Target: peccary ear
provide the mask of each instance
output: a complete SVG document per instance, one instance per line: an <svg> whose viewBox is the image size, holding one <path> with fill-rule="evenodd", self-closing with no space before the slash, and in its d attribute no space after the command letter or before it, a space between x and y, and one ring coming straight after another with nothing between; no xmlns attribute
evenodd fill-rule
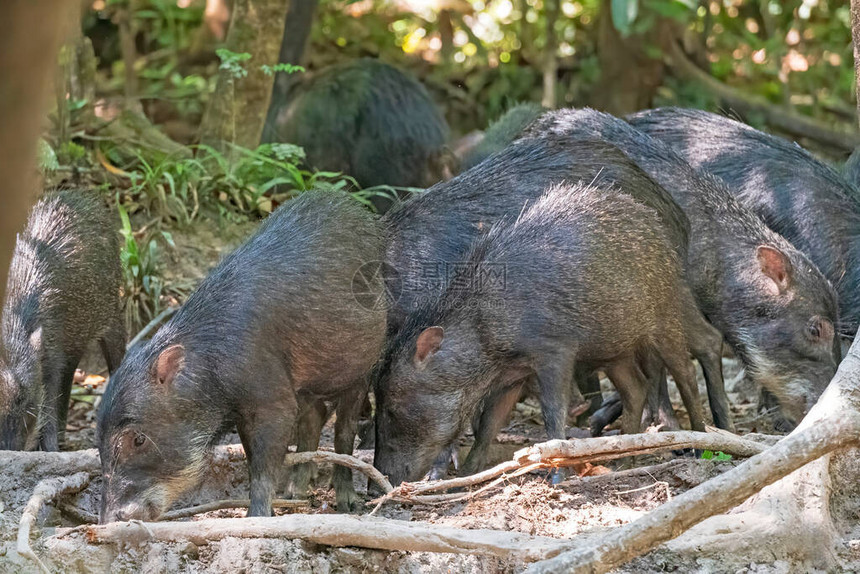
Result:
<svg viewBox="0 0 860 574"><path fill-rule="evenodd" d="M423 365L430 356L439 350L443 339L444 332L441 326L433 326L424 330L419 336L416 343L416 350L414 360L417 366Z"/></svg>
<svg viewBox="0 0 860 574"><path fill-rule="evenodd" d="M791 264L787 256L777 248L765 245L759 245L756 252L762 273L772 281L774 294L782 294L791 286Z"/></svg>
<svg viewBox="0 0 860 574"><path fill-rule="evenodd" d="M154 382L159 385L163 386L167 386L171 384L182 367L185 359L185 351L183 346L177 344L169 347L160 353L156 361Z"/></svg>

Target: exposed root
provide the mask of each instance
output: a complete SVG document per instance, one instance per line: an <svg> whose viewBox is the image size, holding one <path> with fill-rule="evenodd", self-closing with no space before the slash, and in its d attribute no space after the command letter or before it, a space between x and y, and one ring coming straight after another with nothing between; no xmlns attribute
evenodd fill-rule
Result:
<svg viewBox="0 0 860 574"><path fill-rule="evenodd" d="M135 524L120 522L96 526L85 526L74 529L58 529L57 537L83 533L88 543L125 545L152 542L190 542L201 545L228 537L300 539L315 543L338 547L351 546L394 551L435 552L482 555L533 561L556 555L567 547L569 543L546 537L482 529L470 530L371 517L359 517L344 515L307 515L298 514L269 518L246 518L210 519L191 522L162 522Z"/></svg>
<svg viewBox="0 0 860 574"><path fill-rule="evenodd" d="M49 570L34 552L29 542L30 535L32 528L37 522L38 514L44 504L66 494L80 492L90 483L91 475L87 472L81 472L68 476L43 480L37 484L31 497L28 502L20 519L17 540L17 550L18 554L31 560L36 564L41 572L49 574Z"/></svg>
<svg viewBox="0 0 860 574"><path fill-rule="evenodd" d="M831 455L827 455L807 465L781 480L765 488L730 513L714 516L695 526L666 545L672 552L700 557L742 556L744 561L770 562L776 559L790 559L797 570L811 570L828 571L838 570L836 551L841 538L835 526L831 512ZM769 541L764 545L760 544L763 539Z"/></svg>

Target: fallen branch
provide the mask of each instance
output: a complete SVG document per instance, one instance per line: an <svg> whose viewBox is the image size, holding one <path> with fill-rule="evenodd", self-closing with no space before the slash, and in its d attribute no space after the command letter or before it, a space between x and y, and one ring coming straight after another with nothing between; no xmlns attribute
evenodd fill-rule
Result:
<svg viewBox="0 0 860 574"><path fill-rule="evenodd" d="M836 148L850 152L860 145L860 134L856 130L848 131L839 131L810 117L799 114L790 109L778 107L762 97L744 93L719 81L690 61L679 45L673 42L670 54L670 65L680 78L697 82L701 84L729 106L742 113L754 112L762 115L768 124L787 133L812 139Z"/></svg>
<svg viewBox="0 0 860 574"><path fill-rule="evenodd" d="M302 539L313 543L339 547L351 546L392 551L434 552L481 555L535 561L556 555L570 545L566 542L551 538L483 529L470 530L372 517L359 517L344 515L307 515L298 514L269 518L245 518L209 519L192 522L160 522L150 523L124 522L57 530L57 538L82 533L89 543L125 545L152 542L190 542L200 545L230 537L250 538Z"/></svg>
<svg viewBox="0 0 860 574"><path fill-rule="evenodd" d="M674 432L622 435L571 440L554 440L527 447L516 452L512 460L474 475L446 480L427 482L403 483L383 496L368 503L377 506L388 501L413 504L447 502L465 497L461 494L438 497L424 497L428 493L472 486L500 477L509 478L508 473L517 473L521 469L527 467L529 471L545 468L553 468L614 459L669 450L692 449L719 451L739 457L750 457L763 452L769 447L758 442L749 441L724 431L714 432L674 431Z"/></svg>
<svg viewBox="0 0 860 574"><path fill-rule="evenodd" d="M18 554L33 561L44 574L51 573L35 553L30 545L29 540L32 528L37 522L38 515L43 505L65 494L80 492L90 483L91 475L87 472L81 472L68 476L42 480L36 486L33 494L30 498L20 519L17 537L17 550Z"/></svg>
<svg viewBox="0 0 860 574"><path fill-rule="evenodd" d="M522 464L541 462L563 466L568 466L574 462L579 463L610 460L668 450L692 449L718 451L738 457L750 457L764 452L768 447L757 442L749 441L727 432L705 433L690 431L675 431L671 432L636 434L573 440L553 440L521 449L514 454L514 460Z"/></svg>

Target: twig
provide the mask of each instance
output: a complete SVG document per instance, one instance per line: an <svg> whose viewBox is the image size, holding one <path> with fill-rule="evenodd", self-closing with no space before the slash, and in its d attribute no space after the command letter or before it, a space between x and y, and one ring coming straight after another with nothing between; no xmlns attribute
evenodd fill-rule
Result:
<svg viewBox="0 0 860 574"><path fill-rule="evenodd" d="M628 494L642 491L653 488L654 486L661 485L665 487L668 495L671 497L669 489L669 484L664 481L657 481L650 484L640 487L632 489L621 491L616 491L611 493L615 495Z"/></svg>
<svg viewBox="0 0 860 574"><path fill-rule="evenodd" d="M544 461L566 466L575 462L579 463L610 460L668 450L691 449L718 451L740 457L749 457L754 456L766 450L766 445L746 440L726 431L705 433L690 431L674 431L670 432L637 434L563 441L553 440L522 449L514 454L514 460L523 463Z"/></svg>
<svg viewBox="0 0 860 574"><path fill-rule="evenodd" d="M387 493L393 490L393 487L386 477L373 466L360 460L354 456L323 451L313 451L307 452L291 453L285 456L284 464L289 466L307 463L321 463L326 462L341 465L363 473L380 487L383 491Z"/></svg>
<svg viewBox="0 0 860 574"><path fill-rule="evenodd" d="M457 493L433 495L416 495L408 491L404 494L398 493L396 489L386 495L369 502L368 505L376 505L369 515L374 515L385 502L392 500L406 504L423 504L430 505L451 503L474 498L508 480L547 466L543 462L521 467L511 474L502 474L486 485L474 491L466 493Z"/></svg>
<svg viewBox="0 0 860 574"><path fill-rule="evenodd" d="M17 550L18 554L33 561L38 567L40 571L46 574L51 573L35 553L29 543L30 535L33 525L37 523L37 518L42 505L63 495L81 491L90 483L91 475L87 472L80 472L70 476L42 480L36 486L33 493L28 502L20 519L17 537Z"/></svg>
<svg viewBox="0 0 860 574"><path fill-rule="evenodd" d="M127 345L127 349L129 349L143 339L163 321L174 314L179 308L175 306L170 306L165 309L154 318L142 329L135 336Z"/></svg>
<svg viewBox="0 0 860 574"><path fill-rule="evenodd" d="M56 505L59 511L63 514L71 518L79 524L98 524L98 516L95 514L84 510L69 502L63 502Z"/></svg>
<svg viewBox="0 0 860 574"><path fill-rule="evenodd" d="M166 512L160 519L162 521L171 521L191 517L195 515L223 509L242 508L248 508L250 505L250 499L234 499L232 500L222 500ZM276 499L272 501L273 508L299 508L309 506L309 502L305 500Z"/></svg>
<svg viewBox="0 0 860 574"><path fill-rule="evenodd" d="M177 520L191 517L200 514L224 509L243 508L248 508L250 504L250 499L235 499L231 500L223 500L170 511L162 515L160 521L166 521ZM61 512L74 519L81 524L98 524L98 516L79 508L71 503L63 503L57 506ZM272 503L273 508L299 508L309 506L309 501L303 500L274 499Z"/></svg>
<svg viewBox="0 0 860 574"><path fill-rule="evenodd" d="M565 441L555 440L531 446L516 452L512 460L477 474L448 480L428 482L404 483L381 497L368 503L378 506L389 501L394 501L413 504L447 502L469 497L465 495L431 497L423 496L429 493L476 485L509 473L516 475L542 468L551 468L626 457L668 450L693 449L720 451L740 457L751 457L768 449L765 445L743 439L726 431L711 432L675 431L675 432L622 435Z"/></svg>

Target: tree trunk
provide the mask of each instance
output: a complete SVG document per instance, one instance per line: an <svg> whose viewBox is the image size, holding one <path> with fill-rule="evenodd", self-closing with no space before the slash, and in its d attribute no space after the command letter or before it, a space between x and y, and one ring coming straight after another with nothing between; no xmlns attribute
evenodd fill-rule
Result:
<svg viewBox="0 0 860 574"><path fill-rule="evenodd" d="M251 59L240 63L247 74L240 74L233 70L221 69L215 89L203 119L200 130L200 143L223 149L227 143L254 149L259 143L272 93L273 77L263 72L261 66L275 64L283 36L283 21L291 2L287 0L237 0L234 5L230 27L227 36L226 49L234 53L251 53Z"/></svg>
<svg viewBox="0 0 860 574"><path fill-rule="evenodd" d="M68 163L69 158L64 156L66 145L70 142L72 122L86 126L93 125L94 114L97 65L93 47L89 38L83 35L79 26L70 33L59 53L59 60L54 81L54 87L57 111L56 142L58 155L62 163ZM81 102L86 102L74 115L70 113L69 102Z"/></svg>
<svg viewBox="0 0 860 574"><path fill-rule="evenodd" d="M673 31L671 25L663 19L657 19L650 29L644 35L624 37L615 29L612 21L610 0L603 0L599 17L597 47L601 73L600 79L592 96L592 106L615 115L622 116L651 106L654 95L662 83L664 75L663 63L656 52L666 45L666 40L672 37Z"/></svg>
<svg viewBox="0 0 860 574"><path fill-rule="evenodd" d="M10 0L3 5L3 16L0 20L0 94L0 171L3 175L3 184L0 193L0 256L0 302L5 298L6 279L17 234L23 228L28 210L36 195L36 146L50 89L49 84L51 76L56 67L56 57L69 22L77 22L76 3L59 0Z"/></svg>
<svg viewBox="0 0 860 574"><path fill-rule="evenodd" d="M543 91L542 106L549 109L554 109L557 104L557 85L558 63L557 49L558 45L555 27L559 14L560 4L560 0L545 0L546 31L547 39L544 57L543 72Z"/></svg>
<svg viewBox="0 0 860 574"><path fill-rule="evenodd" d="M120 45L124 68L124 94L126 98L126 107L133 105L134 99L138 94L138 81L135 68L137 57L137 51L135 41L136 32L134 22L135 1L131 0L126 4L119 6L116 18L119 31Z"/></svg>
<svg viewBox="0 0 860 574"><path fill-rule="evenodd" d="M283 37L278 58L279 63L302 65L310 36L319 0L299 0L292 3L286 15ZM280 111L286 107L291 87L297 79L298 75L278 72L275 77L274 85L262 137L263 143L281 141L277 129L277 122Z"/></svg>

